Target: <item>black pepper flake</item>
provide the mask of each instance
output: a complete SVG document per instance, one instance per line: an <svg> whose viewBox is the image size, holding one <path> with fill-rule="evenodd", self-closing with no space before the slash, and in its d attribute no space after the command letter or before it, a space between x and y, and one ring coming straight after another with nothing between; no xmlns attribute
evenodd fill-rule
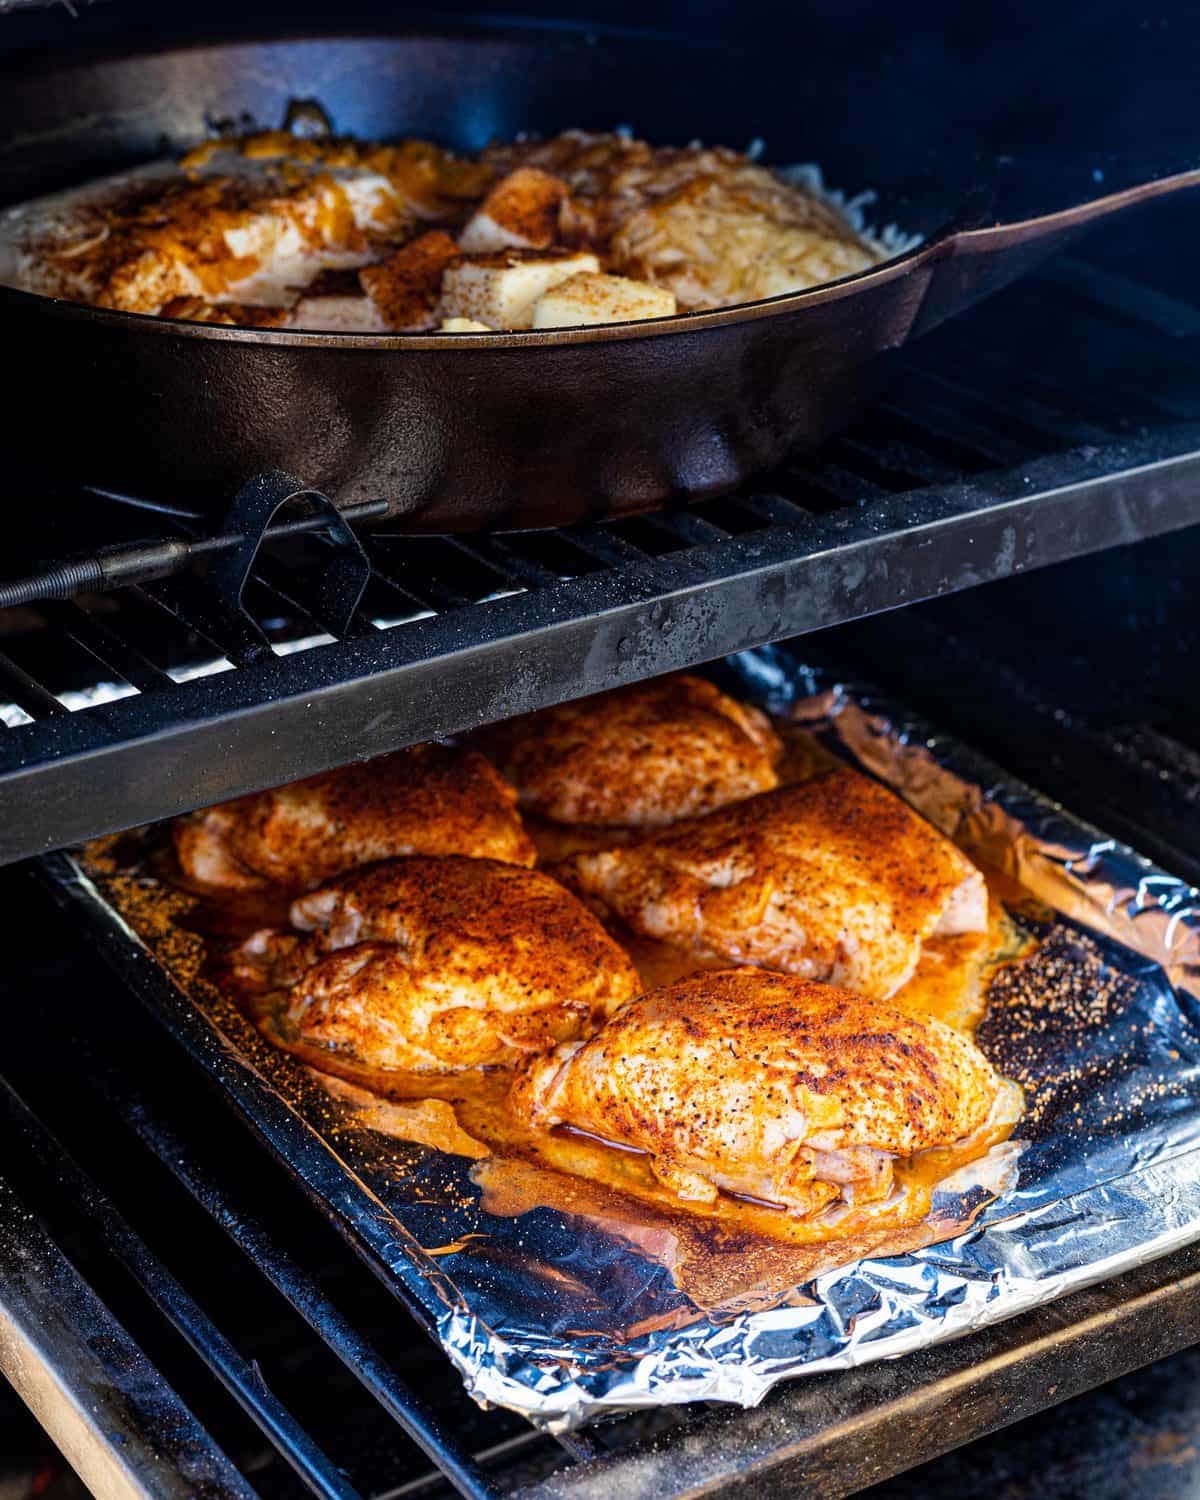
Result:
<svg viewBox="0 0 1200 1500"><path fill-rule="evenodd" d="M1046 1134L1055 1120L1072 1115L1071 1128L1107 1135L1133 1127L1152 1092L1156 1097L1190 1088L1187 1070L1179 1069L1174 1079L1166 1037L1159 1043L1146 1012L1155 988L1110 963L1098 941L1064 924L1053 925L1033 955L1000 969L990 988L987 1013L976 1032L976 1041L997 1068L1025 1089L1027 1108L1020 1133L1035 1137ZM1146 1068L1162 1061L1161 1071Z"/></svg>

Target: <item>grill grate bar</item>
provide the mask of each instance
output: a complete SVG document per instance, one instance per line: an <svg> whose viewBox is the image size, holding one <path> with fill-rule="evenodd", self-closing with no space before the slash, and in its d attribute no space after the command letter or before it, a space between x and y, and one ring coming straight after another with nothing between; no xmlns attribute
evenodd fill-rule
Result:
<svg viewBox="0 0 1200 1500"><path fill-rule="evenodd" d="M3 1296L0 1308L0 1369L71 1463L91 1494L153 1496L158 1500L255 1500L256 1493L43 1226L27 1198L0 1175L0 1261Z"/></svg>
<svg viewBox="0 0 1200 1500"><path fill-rule="evenodd" d="M917 399L922 410L942 411L947 426L998 463L1018 463L1043 450L1047 435L1015 416L1006 399L1002 402L959 378L953 378L923 366L913 382L920 393ZM978 421L972 425L972 413ZM906 404L911 400L906 392Z"/></svg>
<svg viewBox="0 0 1200 1500"><path fill-rule="evenodd" d="M1041 278L1043 297L1045 285L1053 285L1057 312L1076 323L1087 354L1094 350L1104 356L1106 384L1110 369L1120 378L1127 378L1138 362L1152 361L1145 367L1153 371L1166 367L1182 377L1190 372L1193 380L1200 370L1195 339L1200 329L1200 308L1156 292L1151 288L1113 275L1094 265L1074 287L1053 275ZM1108 306L1104 306L1094 293L1100 285L1124 285ZM1027 309L1031 306L1030 286L1013 288ZM1055 347L1055 355L1069 357L1070 348L1059 343ZM1157 303L1154 313L1147 315L1147 298ZM1139 383L1135 380L1126 388L1136 391ZM1131 363L1122 369L1125 359Z"/></svg>
<svg viewBox="0 0 1200 1500"><path fill-rule="evenodd" d="M369 540L368 551L375 577L380 578L403 595L438 613L465 607L477 601L431 570L422 570L413 559L402 555L402 548L407 544L411 551L412 541L407 538L377 536Z"/></svg>
<svg viewBox="0 0 1200 1500"><path fill-rule="evenodd" d="M0 1109L29 1153L69 1197L99 1239L231 1393L314 1494L332 1500L360 1500L354 1488L271 1393L257 1370L242 1358L104 1194L4 1080L0 1078Z"/></svg>
<svg viewBox="0 0 1200 1500"><path fill-rule="evenodd" d="M563 529L563 535L584 552L611 567L620 567L627 564L638 564L648 561L648 555L619 533L599 524L582 524Z"/></svg>
<svg viewBox="0 0 1200 1500"><path fill-rule="evenodd" d="M1128 393L1124 399L1111 403L1082 398L1056 384L1045 359L1034 373L1017 366L1005 353L989 349L982 341L964 347L952 370L929 369L930 376L953 389L965 391L978 404L994 409L999 398L1010 421L1030 431L1042 443L1110 442L1114 431L1128 426L1130 413L1146 405L1145 393ZM961 370L988 377L982 390L978 379L962 379ZM999 387L1002 397L984 393Z"/></svg>
<svg viewBox="0 0 1200 1500"><path fill-rule="evenodd" d="M739 504L745 509L773 526L792 527L813 520L812 513L797 502L780 494L764 493L739 498Z"/></svg>
<svg viewBox="0 0 1200 1500"><path fill-rule="evenodd" d="M11 701L34 720L51 719L69 715L69 711L59 699L7 655L0 652L0 693Z"/></svg>
<svg viewBox="0 0 1200 1500"><path fill-rule="evenodd" d="M299 571L286 568L279 559L267 557L262 552L256 560L252 576L252 581L301 622L310 621L314 630L332 635L338 639L350 639L370 632L371 626L357 613L348 630L343 629L322 606L312 579Z"/></svg>
<svg viewBox="0 0 1200 1500"><path fill-rule="evenodd" d="M790 471L799 489L798 500L818 512L827 511L863 501L885 498L891 491L871 478L840 464L814 462L798 465Z"/></svg>
<svg viewBox="0 0 1200 1500"><path fill-rule="evenodd" d="M397 615L404 617L425 614L430 611L430 606L377 568L373 562L371 577L368 587L368 596L374 596L379 607L374 611L382 616Z"/></svg>
<svg viewBox="0 0 1200 1500"><path fill-rule="evenodd" d="M849 435L838 440L837 449L849 455L856 468L873 474L877 481L892 488L909 489L951 481L959 476L960 467L943 456L917 446L902 438L884 434L882 442L869 442ZM873 436L880 437L877 426Z"/></svg>
<svg viewBox="0 0 1200 1500"><path fill-rule="evenodd" d="M673 537L687 546L701 545L727 539L730 532L693 512L678 510L652 514L646 518L653 526L655 530Z"/></svg>
<svg viewBox="0 0 1200 1500"><path fill-rule="evenodd" d="M961 393L924 378L922 372L909 369L898 379L896 393L881 404L888 417L928 441L935 450L948 456L964 455L973 468L1007 467L1026 462L1038 449L1010 434L997 431L987 412L961 406Z"/></svg>
<svg viewBox="0 0 1200 1500"><path fill-rule="evenodd" d="M1184 345L1135 325L1116 330L1112 316L1102 317L1088 298L1069 298L1060 290L1054 291L1056 317L1062 319L1065 302L1073 305L1068 337L1051 337L1040 340L1036 365L1031 367L1026 329L1044 315L1046 290L1016 285L1009 294L1018 316L1001 324L987 308L970 332L952 324L935 338L933 360L952 357L956 372L975 369L988 360L1002 395L1006 392L1005 373L1021 387L1033 390L1040 386L1054 390L1067 411L1080 411L1105 427L1130 425L1130 420L1153 423L1174 417L1189 419L1197 416L1196 382L1200 367ZM1080 385L1080 369L1088 370L1086 384Z"/></svg>
<svg viewBox="0 0 1200 1500"><path fill-rule="evenodd" d="M978 402L982 398L994 407L998 400L1037 433L1041 440L1110 443L1114 433L1130 426L1131 413L1140 413L1145 405L1145 392L1118 392L1109 385L1103 392L1093 389L1083 393L1056 377L1049 359L1041 359L1036 369L1028 369L1003 343L982 333L967 342L956 332L930 366L952 384L960 383L965 369L978 378L968 383ZM1003 394L990 399L986 389L994 389ZM977 380L986 376L983 393Z"/></svg>
<svg viewBox="0 0 1200 1500"><path fill-rule="evenodd" d="M215 591L205 589L200 579L183 574L167 583L151 582L137 586L135 593L210 643L215 650L237 666L247 666L269 653L270 647L265 634L245 615L227 605Z"/></svg>
<svg viewBox="0 0 1200 1500"><path fill-rule="evenodd" d="M420 1397L401 1380L372 1345L355 1330L323 1294L315 1281L250 1211L230 1195L228 1183L219 1181L196 1161L196 1149L152 1111L137 1081L129 1071L106 1061L93 1080L120 1117L125 1117L139 1138L269 1280L457 1489L475 1500L491 1500L496 1491L472 1459L460 1452Z"/></svg>
<svg viewBox="0 0 1200 1500"><path fill-rule="evenodd" d="M475 563L489 569L507 584L529 589L540 589L555 586L561 581L560 575L519 551L517 546L502 537L494 536L479 536L468 542L458 537L450 539L454 549Z"/></svg>
<svg viewBox="0 0 1200 1500"><path fill-rule="evenodd" d="M1153 331L1177 339L1200 336L1200 309L1148 286L1131 281L1087 261L1066 255L1047 262L1039 271L1040 281L1069 290L1076 298L1087 301L1106 321L1116 314L1144 331Z"/></svg>
<svg viewBox="0 0 1200 1500"><path fill-rule="evenodd" d="M475 1456L481 1464L498 1466L506 1461L520 1458L523 1452L544 1440L545 1435L531 1428L513 1434L479 1451ZM374 1500L405 1500L437 1488L441 1480L434 1470L405 1481L377 1496ZM582 1465L603 1453L601 1446L581 1432L575 1432L557 1435L558 1444Z"/></svg>
<svg viewBox="0 0 1200 1500"><path fill-rule="evenodd" d="M42 608L59 622L63 631L93 655L97 660L140 692L152 692L173 686L173 679L148 658L134 643L77 603L72 602Z"/></svg>

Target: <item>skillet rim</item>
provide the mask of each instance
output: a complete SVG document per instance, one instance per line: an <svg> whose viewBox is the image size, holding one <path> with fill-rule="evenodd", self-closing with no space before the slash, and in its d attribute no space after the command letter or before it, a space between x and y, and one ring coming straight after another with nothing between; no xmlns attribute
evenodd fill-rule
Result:
<svg viewBox="0 0 1200 1500"><path fill-rule="evenodd" d="M571 328L474 333L337 332L326 330L243 328L109 309L0 284L0 316L9 308L32 310L34 316L50 316L163 335L231 343L235 346L309 350L323 348L376 353L573 347L683 335L786 315L804 307L835 301L903 277L943 258L982 251L1080 225L1095 217L1186 186L1200 186L1199 167L1144 180L1124 189L1020 220L959 228L943 217L943 227L907 249L860 271L803 289L726 307L649 319ZM229 46L251 46L284 43L387 40L407 36L518 36L547 31L566 37L604 34L607 39L662 38L666 33L627 25L586 26L572 21L520 17L490 18L412 17L388 32L372 27L339 27L323 33L304 28L223 38L195 37L138 48L99 46L89 59L119 60ZM86 54L37 57L53 72L68 72L87 64ZM10 71L0 66L0 80Z"/></svg>
<svg viewBox="0 0 1200 1500"><path fill-rule="evenodd" d="M932 256L952 239L943 230L861 271L803 289L732 306L655 318L563 329L495 331L490 333L340 332L325 330L243 328L109 309L0 284L0 313L8 305L75 320L250 346L311 349L325 347L378 352L571 346L669 336L784 314L800 303L837 300L862 286L890 280ZM602 34L608 41L681 40L675 33L623 24L590 25L560 18L470 16L411 16L387 32L374 27L336 27L324 32L305 27L219 38L202 36L135 47L120 43L97 48L93 54L60 51L34 56L34 70L67 73L96 61L118 61L217 48L310 42L367 41L438 35L464 39L527 36L541 32L579 40ZM9 70L0 66L0 80Z"/></svg>
<svg viewBox="0 0 1200 1500"><path fill-rule="evenodd" d="M728 307L651 319L570 328L480 333L381 333L234 327L98 307L0 284L0 313L6 303L29 306L50 315L161 334L228 342L244 347L331 348L381 352L567 347L679 335L785 315L806 306L835 301L900 278L944 257L997 249L1003 245L1082 224L1092 218L1184 186L1200 186L1199 169L1153 180L1049 214L975 228L943 230L906 250L861 271L797 291Z"/></svg>
<svg viewBox="0 0 1200 1500"><path fill-rule="evenodd" d="M329 347L379 351L428 350L570 346L668 336L780 315L800 305L838 300L863 288L897 278L942 251L958 237L933 238L865 270L794 292L722 308L647 319L556 329L450 333L412 332L385 333L239 327L104 308L0 284L0 309L7 301L26 305L53 315L145 331L259 346L316 348Z"/></svg>

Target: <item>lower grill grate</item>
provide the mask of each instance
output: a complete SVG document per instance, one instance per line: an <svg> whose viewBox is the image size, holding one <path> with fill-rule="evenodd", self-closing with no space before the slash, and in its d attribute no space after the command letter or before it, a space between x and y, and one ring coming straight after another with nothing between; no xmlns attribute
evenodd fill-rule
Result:
<svg viewBox="0 0 1200 1500"><path fill-rule="evenodd" d="M149 820L422 739L460 732L493 719L1188 524L1200 475L1200 369L1195 310L1082 262L1062 260L924 341L896 372L881 404L854 430L761 489L628 521L509 536L408 538L379 522L360 531L370 570L356 608L327 587L332 549L316 535L291 535L261 548L240 609L215 558L176 577L0 612L0 796L0 862ZM72 551L153 536L196 539L187 516L145 510L92 492L53 497L54 535L72 537ZM17 494L21 522L8 553L10 577L44 563L46 511Z"/></svg>
<svg viewBox="0 0 1200 1500"><path fill-rule="evenodd" d="M234 1467L258 1495L345 1494L380 1497L450 1493L589 1497L617 1489L655 1500L717 1488L841 1495L1200 1338L1200 1251L1197 1247L1013 1323L889 1364L794 1383L750 1413L698 1406L656 1411L596 1426L564 1442L536 1433L510 1414L476 1410L444 1358L276 1164L190 1069L174 1040L148 1021L125 988L94 971L18 871L4 877L10 922L0 978L10 1029L4 1072L32 1114L0 1092L4 1177L175 1394L198 1467L196 1423L211 1444L206 1494L240 1493L219 1480ZM1022 580L826 634L811 646L905 695L1036 781L1054 780L1076 810L1103 823L1119 807L1134 845L1170 844L1182 872L1200 867L1200 835L1176 810L1195 793L1189 769L1198 742L1171 732L1188 712L1190 680L1177 670L1188 649L1186 590L1162 587L1173 561L1185 577L1200 557L1200 534L1074 563L1037 582ZM1132 781L1125 745L1150 735L1162 754ZM1098 645L1095 670L1081 670L1074 637ZM2 1250L27 1221L14 1212L0 1226ZM1123 728L1109 754L1102 726L1116 716ZM32 994L54 996L53 1007L28 1005ZM1105 624L1116 609L1127 629Z"/></svg>
<svg viewBox="0 0 1200 1500"><path fill-rule="evenodd" d="M40 1219L195 1414L216 1447L206 1467L211 1482L224 1471L222 1450L252 1482L248 1492L218 1488L188 1493L340 1496L441 1493L488 1496L598 1456L604 1446L586 1435L547 1438L508 1413L483 1413L469 1400L441 1354L264 1153L186 1069L171 1040L148 1028L116 981L93 983L79 1001L75 959L50 966L67 998L50 1033L26 1028L0 1086L0 1135L5 1140L4 1195L34 1206ZM59 1025L92 1032L68 1070L52 1062ZM8 878L29 930L53 930L55 917L31 903L25 880ZM30 1220L14 1211L0 1230L0 1267ZM3 989L48 970L39 959L14 956ZM78 1330L89 1341L102 1333L98 1318ZM193 1478L205 1470L193 1430ZM88 1028L97 1003L104 1008L108 1025Z"/></svg>

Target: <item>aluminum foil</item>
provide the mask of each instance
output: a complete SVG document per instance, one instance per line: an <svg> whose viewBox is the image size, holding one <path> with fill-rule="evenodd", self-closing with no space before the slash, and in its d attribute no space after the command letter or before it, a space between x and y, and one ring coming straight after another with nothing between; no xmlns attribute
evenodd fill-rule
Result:
<svg viewBox="0 0 1200 1500"><path fill-rule="evenodd" d="M929 1225L847 1264L836 1255L756 1257L736 1241L698 1246L678 1223L586 1190L555 1205L529 1206L482 1153L464 1142L461 1154L406 1140L412 1124L347 1086L330 1085L262 1041L235 1009L183 974L175 954L146 932L105 881L75 861L68 879L139 952L142 991L184 1025L202 1024L212 1045L202 1054L248 1114L275 1105L271 1140L329 1210L350 1221L389 1270L404 1300L426 1319L477 1401L516 1409L541 1426L560 1431L606 1412L703 1399L755 1404L779 1381L892 1356L979 1328L1200 1239L1200 896L1181 883L869 690L836 682L779 649L733 657L718 670L735 691L813 730L830 748L884 780L982 862L1011 874L1040 905L1023 916L1042 940L1034 957L1000 972L978 1040L1000 1068L1026 1088L1028 1110L1013 1140L939 1191Z"/></svg>

